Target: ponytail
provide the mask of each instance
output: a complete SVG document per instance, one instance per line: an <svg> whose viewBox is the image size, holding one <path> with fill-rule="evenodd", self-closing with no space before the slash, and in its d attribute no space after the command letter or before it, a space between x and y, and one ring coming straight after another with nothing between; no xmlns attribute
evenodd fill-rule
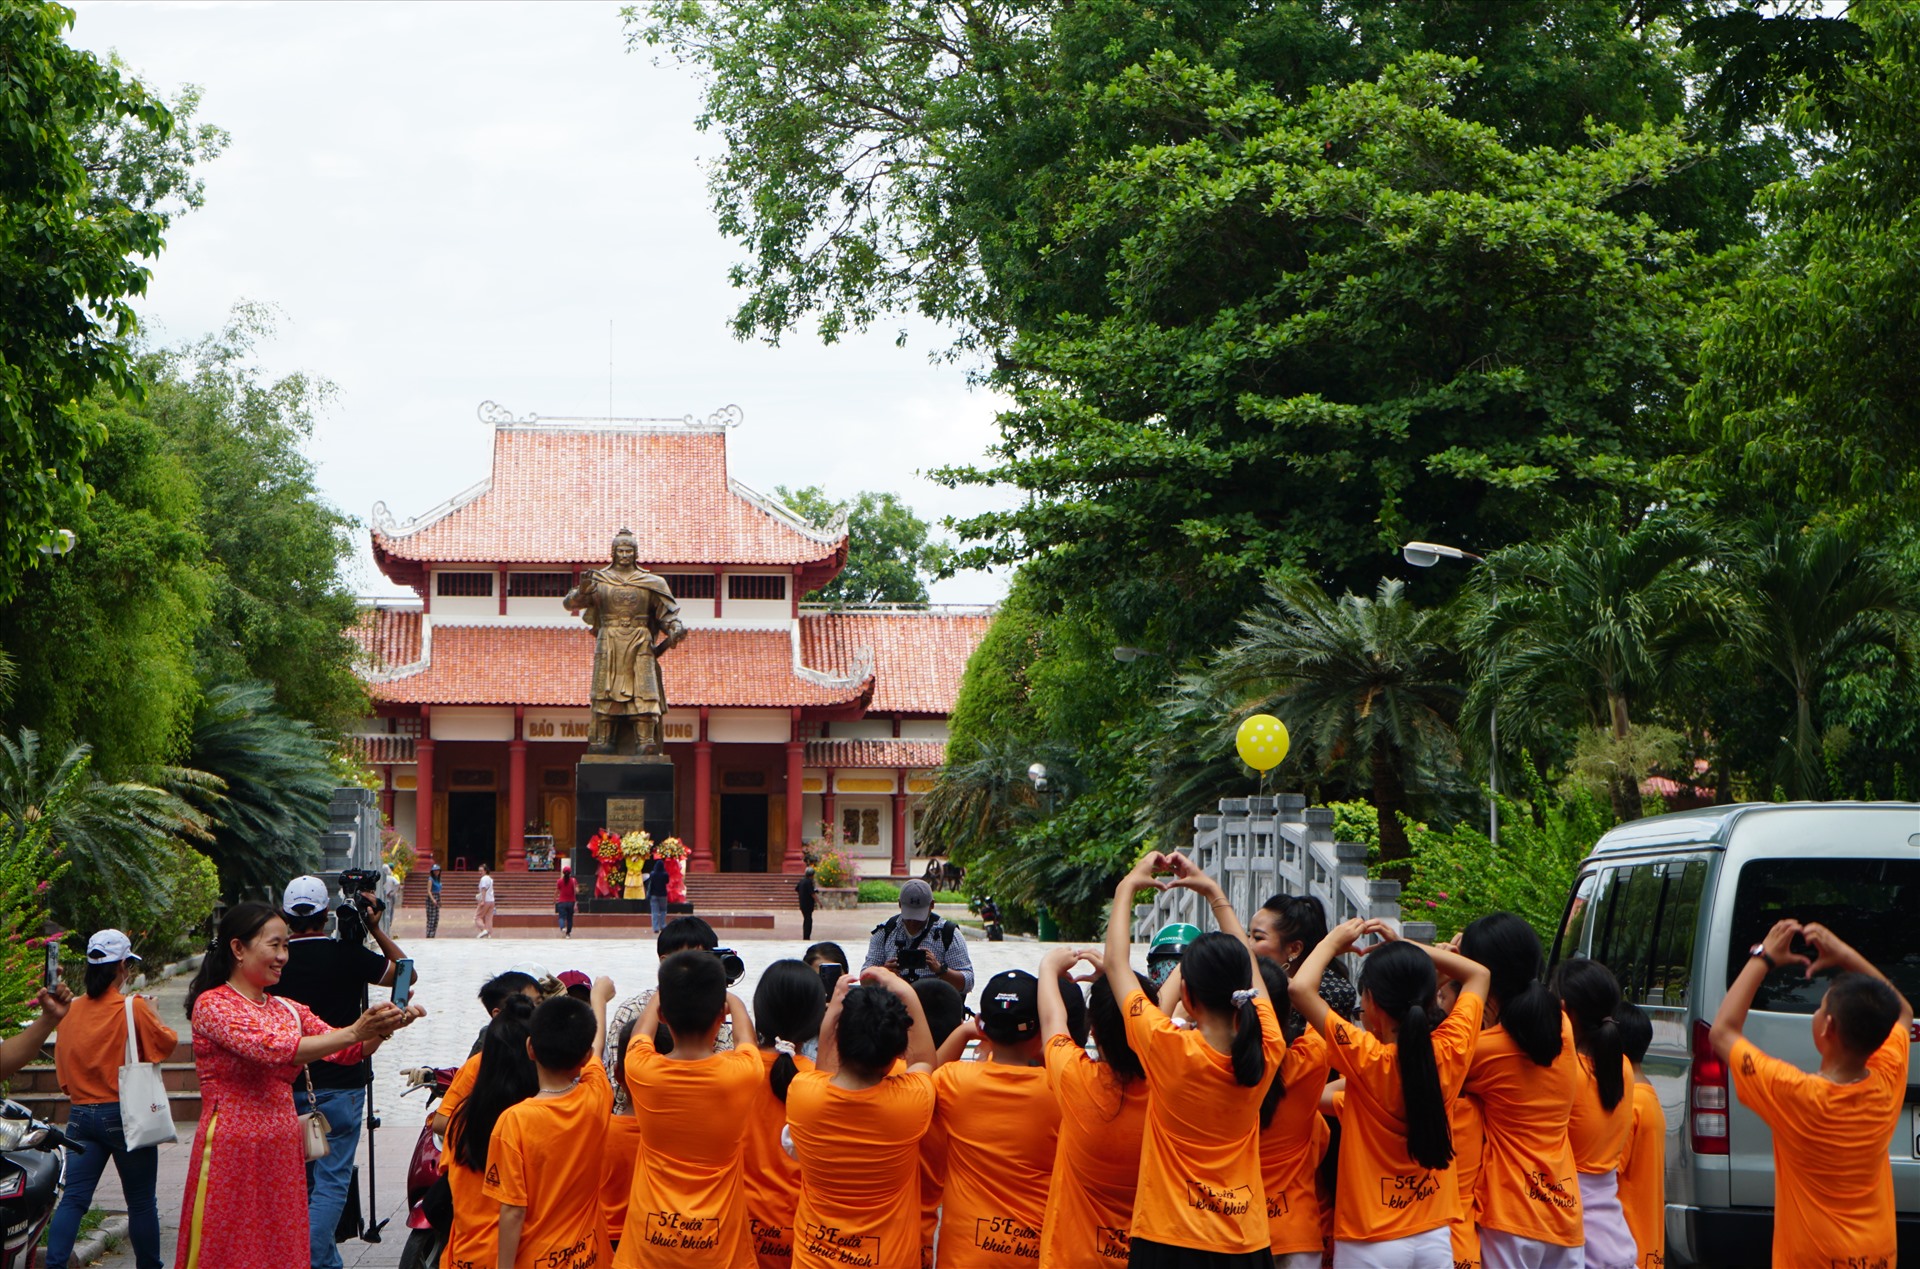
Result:
<svg viewBox="0 0 1920 1269"><path fill-rule="evenodd" d="M778 1055L769 1070L769 1089L780 1102L785 1102L790 1084L798 1073L798 1069L794 1054L783 1049Z"/></svg>
<svg viewBox="0 0 1920 1269"><path fill-rule="evenodd" d="M796 1046L818 1036L826 1005L826 990L818 973L799 960L785 959L769 964L756 987L752 1012L759 1048L779 1051L768 1072L769 1091L784 1104L791 1082L799 1072L795 1057Z"/></svg>
<svg viewBox="0 0 1920 1269"><path fill-rule="evenodd" d="M1419 1165L1436 1170L1448 1168L1454 1156L1447 1106L1432 1045L1433 1018L1439 1013L1434 1000L1438 977L1428 954L1412 944L1394 941L1372 949L1364 963L1360 988L1371 995L1376 1006L1396 1021L1398 1028L1397 1048L1408 1153Z"/></svg>
<svg viewBox="0 0 1920 1269"><path fill-rule="evenodd" d="M1186 947L1181 956L1181 973L1187 994L1195 1004L1232 1020L1233 1032L1229 1053L1235 1080L1243 1086L1256 1088L1267 1075L1259 1017L1251 988L1253 972L1247 945L1235 937L1218 931L1204 934Z"/></svg>
<svg viewBox="0 0 1920 1269"><path fill-rule="evenodd" d="M1611 1113L1626 1094L1624 1037L1615 1015L1622 1010L1621 993L1614 975L1603 964L1584 957L1573 957L1556 968L1554 980L1573 1025L1577 1047L1590 1060L1602 1108Z"/></svg>
<svg viewBox="0 0 1920 1269"><path fill-rule="evenodd" d="M1270 996L1276 1001L1286 1000L1287 992L1287 972L1278 962L1266 957L1260 957L1259 967ZM1263 1131L1270 1126L1280 1101L1286 1094L1283 1072L1277 1069L1260 1107L1260 1125ZM1293 1019L1291 1013L1283 1027L1283 1036L1289 1044L1298 1037L1298 1029L1291 1026Z"/></svg>
<svg viewBox="0 0 1920 1269"><path fill-rule="evenodd" d="M1564 1046L1560 1000L1540 981L1545 966L1539 938L1530 925L1513 913L1497 912L1481 917L1468 925L1461 939L1460 954L1487 967L1492 978L1489 994L1499 1009L1498 1022L1537 1066L1548 1067L1559 1057Z"/></svg>
<svg viewBox="0 0 1920 1269"><path fill-rule="evenodd" d="M232 976L236 964L231 945L235 941L249 943L269 921L281 915L267 903L249 901L235 905L224 914L208 944L200 965L189 984L186 995L186 1011L190 1020L196 1002L202 994L227 982Z"/></svg>

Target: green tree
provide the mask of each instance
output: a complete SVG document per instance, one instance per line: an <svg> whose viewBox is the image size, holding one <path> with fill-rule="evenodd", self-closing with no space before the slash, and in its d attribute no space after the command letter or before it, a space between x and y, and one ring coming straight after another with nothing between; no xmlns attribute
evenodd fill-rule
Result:
<svg viewBox="0 0 1920 1269"><path fill-rule="evenodd" d="M0 174L0 603L10 598L41 557L38 551L87 492L82 462L105 441L104 418L76 406L99 386L137 394L129 336L137 324L129 299L144 293L149 271L139 260L159 253L168 216L155 208L129 202L107 183L89 180L87 137L134 118L151 136L165 139L173 123L164 105L112 67L63 41L75 14L59 5L27 1L0 6Z"/></svg>
<svg viewBox="0 0 1920 1269"><path fill-rule="evenodd" d="M229 898L271 896L291 877L316 870L320 862L319 835L327 829L329 801L336 785L329 747L306 721L291 717L277 706L271 685L259 682L216 686L207 691L194 720L190 751L192 766L218 778L220 787L202 799L202 808L211 820L212 839L207 850L218 867L221 890Z"/></svg>
<svg viewBox="0 0 1920 1269"><path fill-rule="evenodd" d="M332 397L332 384L298 373L270 380L252 358L257 343L271 334L271 315L263 305L239 305L224 332L159 359L149 397L150 414L196 479L202 511L198 521L212 574L211 618L196 646L201 677L210 683L258 679L271 683L280 707L332 734L347 730L367 712L365 691L353 668L356 649L345 633L355 618L355 600L343 577L354 521L325 502L303 447L310 441L317 411Z"/></svg>
<svg viewBox="0 0 1920 1269"><path fill-rule="evenodd" d="M1423 773L1442 771L1458 764L1458 742L1453 728L1464 692L1455 618L1451 608L1422 609L1413 604L1399 580L1382 580L1372 599L1346 594L1335 600L1310 582L1270 584L1265 603L1249 611L1240 624L1240 637L1222 649L1209 671L1222 693L1240 699L1232 724L1254 713L1273 712L1285 722L1293 739L1289 762L1345 774L1354 787L1365 788L1378 816L1381 862L1389 868L1404 867L1410 848L1402 816L1409 812Z"/></svg>
<svg viewBox="0 0 1920 1269"><path fill-rule="evenodd" d="M1737 626L1737 600L1700 567L1714 551L1709 534L1669 512L1633 517L1593 515L1548 542L1511 547L1488 559L1486 577L1499 583L1497 601L1488 605L1475 633L1485 669L1476 679L1469 714L1483 721L1496 688L1503 735L1520 744L1553 732L1571 717L1583 720L1591 737L1582 755L1588 770L1603 772L1615 816L1624 822L1642 815L1639 787L1648 754L1666 752L1638 717L1678 682L1685 651Z"/></svg>
<svg viewBox="0 0 1920 1269"><path fill-rule="evenodd" d="M847 561L841 572L827 585L803 597L806 601L836 604L923 604L929 601L928 581L940 575L950 564L954 552L944 544L931 539L931 527L893 493L861 491L850 501L835 501L818 485L792 490L777 485L775 494L790 508L816 525L829 525L844 516L849 535Z"/></svg>

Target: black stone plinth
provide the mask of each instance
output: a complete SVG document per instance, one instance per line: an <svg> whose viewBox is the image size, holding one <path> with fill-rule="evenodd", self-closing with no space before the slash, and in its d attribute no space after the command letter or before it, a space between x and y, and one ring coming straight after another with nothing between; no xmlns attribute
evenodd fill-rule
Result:
<svg viewBox="0 0 1920 1269"><path fill-rule="evenodd" d="M581 878L580 896L586 908L599 865L586 845L596 832L605 827L623 833L642 827L656 843L675 835L675 769L671 758L588 755L576 764L576 830L574 853L576 875ZM599 910L599 905L619 901L600 900L588 910Z"/></svg>

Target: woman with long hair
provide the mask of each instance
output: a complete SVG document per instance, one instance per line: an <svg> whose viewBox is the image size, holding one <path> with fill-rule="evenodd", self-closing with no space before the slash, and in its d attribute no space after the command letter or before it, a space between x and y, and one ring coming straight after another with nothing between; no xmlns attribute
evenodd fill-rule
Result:
<svg viewBox="0 0 1920 1269"><path fill-rule="evenodd" d="M1282 965L1290 979L1298 971L1308 954L1326 938L1329 929L1324 904L1316 896L1275 894L1253 915L1249 933L1254 953ZM1329 966L1321 981L1320 996L1337 1015L1350 1021L1357 1020L1357 993L1344 965L1337 961ZM1292 1011L1289 1030L1303 1030L1306 1024L1297 1011Z"/></svg>
<svg viewBox="0 0 1920 1269"><path fill-rule="evenodd" d="M447 1145L451 1163L447 1171L454 1212L452 1229L441 1259L444 1265L492 1265L497 1258L500 1204L482 1193L492 1132L506 1110L538 1092L538 1075L529 1048L535 1003L522 994L508 996L484 1033L477 1076L473 1087L453 1113L448 1125Z"/></svg>
<svg viewBox="0 0 1920 1269"><path fill-rule="evenodd" d="M1332 1066L1346 1078L1335 1222L1335 1267L1452 1269L1451 1225L1461 1208L1449 1170L1454 1157L1448 1105L1458 1093L1479 1037L1482 1008L1491 977L1486 968L1451 951L1400 940L1395 926L1380 920L1342 922L1309 956L1289 984L1293 1001L1330 1046ZM1324 968L1369 933L1388 940L1368 950L1360 983L1364 1031L1334 1016L1317 992ZM1459 999L1443 1020L1435 998L1440 972L1462 983Z"/></svg>
<svg viewBox="0 0 1920 1269"><path fill-rule="evenodd" d="M1324 1225L1317 1173L1331 1141L1330 1130L1319 1106L1328 1075L1329 1048L1318 1030L1283 1023L1283 1037L1289 1046L1260 1106L1260 1140L1262 1173L1266 1189L1270 1245L1277 1269L1319 1269L1324 1243ZM1270 997L1285 999L1289 990L1288 972L1277 959L1263 956L1258 961Z"/></svg>
<svg viewBox="0 0 1920 1269"><path fill-rule="evenodd" d="M1482 1262L1485 1269L1583 1269L1584 1225L1568 1125L1584 1074L1576 1056L1571 1024L1554 993L1543 983L1544 959L1538 935L1521 917L1497 911L1469 923L1458 941L1461 954L1489 969L1490 982L1481 1031L1464 1089L1480 1102L1484 1123L1484 1151L1476 1190Z"/></svg>
<svg viewBox="0 0 1920 1269"><path fill-rule="evenodd" d="M1062 1269L1103 1269L1125 1250L1111 1231L1126 1229L1134 1205L1146 1118L1147 1090L1145 1069L1126 1037L1125 1021L1104 970L1104 956L1098 949L1054 949L1043 957L1038 973L1040 1028L1049 1083L1061 1110L1052 1182L1043 1221L1039 1262ZM1091 1057L1073 1035L1068 990L1078 997L1078 985L1063 979L1072 966L1084 960L1098 974L1089 993L1087 1016L1099 1057ZM1144 975L1134 975L1142 992L1152 993L1152 984Z"/></svg>
<svg viewBox="0 0 1920 1269"><path fill-rule="evenodd" d="M1633 1073L1616 1016L1624 1011L1618 983L1607 966L1585 957L1574 957L1557 966L1551 981L1572 1024L1572 1036L1583 1074L1568 1126L1581 1195L1585 1238L1584 1262L1587 1269L1633 1269L1639 1258L1618 1192L1618 1174L1634 1125Z"/></svg>
<svg viewBox="0 0 1920 1269"><path fill-rule="evenodd" d="M1104 957L1104 973L1123 1010L1127 1039L1141 1058L1150 1092L1134 1211L1130 1220L1130 1264L1137 1269L1178 1266L1182 1269L1264 1269L1272 1263L1258 1140L1258 1108L1285 1051L1280 1024L1237 916L1218 883L1180 854L1149 853L1123 878L1115 892ZM1181 1029L1140 987L1128 960L1135 892L1170 887L1194 890L1208 903L1220 928L1189 943L1181 954L1179 996L1194 1029Z"/></svg>
<svg viewBox="0 0 1920 1269"><path fill-rule="evenodd" d="M309 1264L306 1171L291 1085L306 1064L324 1059L353 1064L423 1011L384 1003L369 1008L350 1026L334 1030L299 1002L267 994L287 964L288 927L279 913L266 904L246 901L226 911L186 994L203 1110L190 1155L175 1264L180 1269L214 1269L243 1264L253 1269L304 1269Z"/></svg>
<svg viewBox="0 0 1920 1269"><path fill-rule="evenodd" d="M799 1050L818 1037L826 1006L826 994L820 975L797 959L783 959L768 965L756 987L751 1013L758 1047L767 1071L767 1080L755 1104L742 1155L747 1210L758 1269L784 1269L791 1263L794 1219L799 1200L801 1177L798 1162L782 1148L781 1136L787 1120L787 1092L796 1075L815 1067Z"/></svg>

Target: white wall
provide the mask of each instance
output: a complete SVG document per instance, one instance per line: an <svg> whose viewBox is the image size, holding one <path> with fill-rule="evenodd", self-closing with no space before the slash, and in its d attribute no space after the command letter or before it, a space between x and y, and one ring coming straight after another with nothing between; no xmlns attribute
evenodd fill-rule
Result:
<svg viewBox="0 0 1920 1269"><path fill-rule="evenodd" d="M843 721L836 720L827 724L827 736L831 739L889 739L893 735L891 719L869 719Z"/></svg>
<svg viewBox="0 0 1920 1269"><path fill-rule="evenodd" d="M900 720L900 734L902 739L934 740L945 741L950 737L950 727L947 719L928 719L926 720Z"/></svg>
<svg viewBox="0 0 1920 1269"><path fill-rule="evenodd" d="M514 718L512 707L469 707L435 706L430 713L431 735L434 740L500 741L512 739Z"/></svg>
<svg viewBox="0 0 1920 1269"><path fill-rule="evenodd" d="M736 743L784 743L789 739L791 730L790 714L784 710L714 709L709 712L708 734L710 741Z"/></svg>

